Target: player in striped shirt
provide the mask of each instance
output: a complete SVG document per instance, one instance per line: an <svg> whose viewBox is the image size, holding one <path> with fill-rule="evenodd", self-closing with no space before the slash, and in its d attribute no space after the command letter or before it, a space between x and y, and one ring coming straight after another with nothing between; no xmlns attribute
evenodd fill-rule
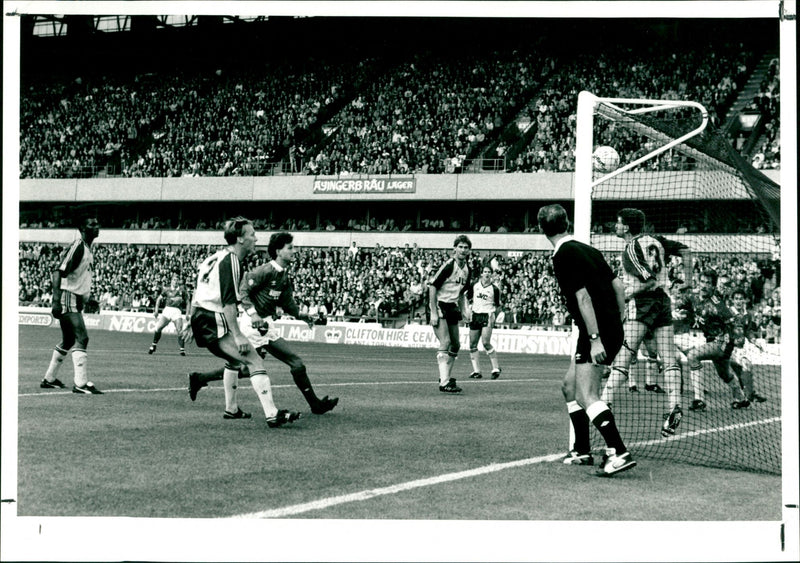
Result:
<svg viewBox="0 0 800 563"><path fill-rule="evenodd" d="M471 286L468 292L468 299L471 305L470 321L469 326L470 357L473 368L470 378L482 379L478 347L478 342L482 341L484 349L492 364L491 379L499 378L501 371L495 348L491 345L491 338L495 320L496 311L500 304L500 288L492 282L492 267L487 263L482 267L479 280Z"/></svg>
<svg viewBox="0 0 800 563"><path fill-rule="evenodd" d="M456 385L456 379L451 377L452 368L460 348L459 331L459 323L462 319L462 311L467 311L464 302L467 289L470 283L470 270L467 262L472 246L470 239L464 235L459 235L454 242L453 257L446 261L429 281L429 293L430 323L439 342L437 361L439 373L439 391L447 393L459 393L463 390Z"/></svg>
<svg viewBox="0 0 800 563"><path fill-rule="evenodd" d="M240 261L254 252L256 237L252 223L243 217L238 217L225 222L224 236L228 245L207 258L200 264L195 292L192 300L191 327L197 345L208 349L211 353L227 362L223 374L226 408L223 419L242 419L252 417L239 408L236 396L239 372L242 367L248 368L252 386L260 401L269 427L276 427L293 422L300 417L300 413L277 409L274 403L270 381L260 357L254 352L248 339L240 330L237 320L238 304L241 300L239 290L242 275ZM199 388L198 373L189 373L189 388L190 398L194 399Z"/></svg>
<svg viewBox="0 0 800 563"><path fill-rule="evenodd" d="M625 341L611 368L611 372L602 395L604 401L613 402L613 392L628 378L630 366L646 335L651 332L655 339L659 357L664 361L664 378L670 409L661 428L662 435L666 437L674 435L682 417L680 398L681 374L674 348L674 334L671 301L667 291L669 285L668 270L663 246L655 237L644 232L645 215L640 209L626 208L619 211L616 227L616 235L626 241L622 256L627 316L624 326Z"/></svg>
<svg viewBox="0 0 800 563"><path fill-rule="evenodd" d="M99 222L94 218L85 218L78 221L77 227L81 236L73 242L63 255L57 270L53 272L51 279L53 298L51 314L59 321L63 339L54 349L46 374L40 384L40 388L65 388L64 384L57 378L57 374L67 354L71 349L74 371L74 383L72 391L77 394L102 394L87 377L87 350L89 339L82 313L85 304L91 294L92 284L93 254L91 248L93 242L99 235Z"/></svg>

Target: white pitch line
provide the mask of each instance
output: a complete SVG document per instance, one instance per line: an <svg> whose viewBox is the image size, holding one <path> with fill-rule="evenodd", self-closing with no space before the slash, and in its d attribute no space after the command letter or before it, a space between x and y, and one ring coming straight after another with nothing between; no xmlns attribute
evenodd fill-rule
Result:
<svg viewBox="0 0 800 563"><path fill-rule="evenodd" d="M555 461L563 457L564 453L558 453L502 463L497 463L473 469L405 482L390 486L362 491L279 508L230 516L225 519L251 519L282 518L344 504L363 501L382 496L394 494L418 488L474 477L480 475L497 472L502 470ZM780 422L780 417L744 423L738 423L723 427L695 431L682 434L666 439L657 439L630 444L628 448L632 448L660 443L666 440L673 441L704 434L715 433L742 428L750 426Z"/></svg>
<svg viewBox="0 0 800 563"><path fill-rule="evenodd" d="M414 489L462 479L499 471L506 469L556 460L564 454L550 454L550 455L490 465L474 469L406 482L391 486L363 491L280 508L247 514L236 515L228 518L246 519L251 518L280 518L342 504L367 500L372 498L401 492Z"/></svg>
<svg viewBox="0 0 800 563"><path fill-rule="evenodd" d="M435 381L395 381L381 382L370 381L362 382L317 383L316 386L320 388L329 387L381 386L406 385L428 385L435 384ZM131 393L173 392L178 391L187 392L187 386L176 388L123 388L103 389L103 394ZM34 397L57 396L73 393L70 389L57 391L53 390L19 394L18 397ZM529 383L533 382L542 383L551 383L552 379L540 379L536 378L524 379L507 379L492 381L491 385L502 383ZM273 384L272 388L294 388L295 384ZM222 390L223 386L208 386L205 390L217 391ZM477 382L471 382L470 385L482 385ZM246 385L240 388L252 388Z"/></svg>

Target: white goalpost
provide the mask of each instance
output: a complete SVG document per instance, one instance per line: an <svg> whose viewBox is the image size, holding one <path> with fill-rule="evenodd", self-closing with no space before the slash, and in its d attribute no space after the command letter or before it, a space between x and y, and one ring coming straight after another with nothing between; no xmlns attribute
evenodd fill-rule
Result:
<svg viewBox="0 0 800 563"><path fill-rule="evenodd" d="M575 160L575 203L574 232L577 239L589 244L591 227L591 196L593 187L619 175L701 133L708 125L708 112L700 103L690 101L614 98L602 98L583 90L578 97ZM661 111L676 108L694 108L701 114L701 123L693 130L677 138L662 137L663 145L613 171L596 178L593 177L594 169L591 156L593 152L595 113L605 110L608 115L640 115L645 113ZM644 107L623 108L624 104ZM661 136L653 132L653 136Z"/></svg>
<svg viewBox="0 0 800 563"><path fill-rule="evenodd" d="M688 247L687 264L675 253L669 264L669 293L674 302L691 302L692 284L698 273L709 268L720 274L719 290L727 303L733 290L746 286L753 311L767 310L774 291L781 291L774 258L780 254L780 187L742 158L713 124L705 107L694 101L617 98L606 98L584 91L578 95L576 131L574 191L574 238L600 249L614 269L621 271L620 255L625 243L613 233L618 210L629 207L643 210L647 219L645 230L674 247ZM616 391L612 407L625 440L640 445L636 454L703 465L777 473L781 472L781 371L779 326L780 316L768 321L762 318L741 349L732 353L732 363L745 359L751 366L752 380L767 400L740 412L731 409L730 390L715 365L704 361L703 380L707 411L683 415L680 440L660 437L657 433L664 412L668 412L663 394ZM705 343L703 327L693 320L694 326L682 326L683 342ZM631 369L631 379L644 380L642 372L653 373L653 364L642 361ZM689 404L693 401L687 374L683 374L682 403Z"/></svg>

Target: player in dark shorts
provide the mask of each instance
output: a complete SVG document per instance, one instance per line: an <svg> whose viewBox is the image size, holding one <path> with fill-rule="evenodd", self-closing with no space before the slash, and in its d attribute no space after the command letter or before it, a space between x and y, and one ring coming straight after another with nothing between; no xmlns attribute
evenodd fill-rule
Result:
<svg viewBox="0 0 800 563"><path fill-rule="evenodd" d="M478 343L482 341L484 349L492 364L491 379L498 379L502 370L499 364L496 351L491 342L491 338L495 320L496 311L501 301L499 287L492 282L492 267L487 263L482 266L479 280L471 286L468 292L468 299L471 303L469 329L470 358L473 368L470 378L478 379L482 378L479 356Z"/></svg>
<svg viewBox="0 0 800 563"><path fill-rule="evenodd" d="M75 240L63 254L58 268L51 276L53 297L52 316L59 321L63 340L54 348L48 368L40 384L41 388L62 388L66 387L56 376L67 355L71 350L74 370L72 391L77 394L93 395L102 394L88 378L87 369L88 358L87 351L89 339L83 316L84 306L90 295L92 286L93 254L91 249L93 241L99 236L99 224L96 218L80 218L76 225L81 236Z"/></svg>
<svg viewBox="0 0 800 563"><path fill-rule="evenodd" d="M465 294L470 283L471 275L467 261L472 245L468 237L461 235L454 240L453 257L446 261L429 281L429 293L430 323L433 328L439 343L437 354L437 363L439 371L439 391L447 393L459 393L463 390L457 386L455 378L451 377L452 368L460 348L458 323L462 320L462 313L465 309Z"/></svg>
<svg viewBox="0 0 800 563"><path fill-rule="evenodd" d="M254 252L256 237L252 222L242 217L236 217L225 222L224 235L227 246L206 258L199 266L196 287L192 300L191 329L197 345L207 349L216 356L226 361L223 379L226 406L223 419L248 419L252 416L239 408L237 398L239 368L246 366L250 375L251 384L261 404L268 426L272 428L294 422L300 417L300 413L277 408L274 403L271 383L260 357L252 349L251 342L241 333L237 320L237 306L240 300L239 286L242 276L240 261ZM195 383L196 373L189 373L189 394L193 401L197 391Z"/></svg>

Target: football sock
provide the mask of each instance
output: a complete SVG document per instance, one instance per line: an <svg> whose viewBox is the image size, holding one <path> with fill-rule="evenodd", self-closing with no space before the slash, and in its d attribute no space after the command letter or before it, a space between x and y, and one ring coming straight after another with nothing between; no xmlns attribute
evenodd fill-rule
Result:
<svg viewBox="0 0 800 563"><path fill-rule="evenodd" d="M742 387L740 386L738 378L734 376L727 383L732 392L734 400L739 401L744 401L745 397L742 390Z"/></svg>
<svg viewBox="0 0 800 563"><path fill-rule="evenodd" d="M85 350L77 349L73 349L72 356L74 371L74 384L79 387L85 386L88 381L87 370L87 354Z"/></svg>
<svg viewBox="0 0 800 563"><path fill-rule="evenodd" d="M652 385L656 384L658 371L658 362L657 358L648 357L645 364L646 368L646 385Z"/></svg>
<svg viewBox="0 0 800 563"><path fill-rule="evenodd" d="M449 356L446 351L437 351L437 361L439 373L439 378L440 386L443 386L447 384L449 380L449 371L448 360Z"/></svg>
<svg viewBox="0 0 800 563"><path fill-rule="evenodd" d="M753 374L751 370L747 369L742 369L740 377L744 393L746 398L748 398L754 393Z"/></svg>
<svg viewBox="0 0 800 563"><path fill-rule="evenodd" d="M315 393L311 383L308 377L306 367L289 370L292 376L295 384L301 392L309 405L313 407L319 402L319 400Z"/></svg>
<svg viewBox="0 0 800 563"><path fill-rule="evenodd" d="M633 369L629 371L628 371L625 378L627 382L628 387L638 387L638 382L635 375L636 371L637 370Z"/></svg>
<svg viewBox="0 0 800 563"><path fill-rule="evenodd" d="M585 454L589 453L591 449L589 427L589 418L585 410L575 401L569 401L567 405L569 415L574 439L570 447L571 449L576 451L580 454Z"/></svg>
<svg viewBox="0 0 800 563"><path fill-rule="evenodd" d="M702 375L702 369L690 369L690 377L692 385L694 398L696 400L703 400L703 394L701 385Z"/></svg>
<svg viewBox="0 0 800 563"><path fill-rule="evenodd" d="M251 373L250 377L252 386L260 401L266 418L271 418L277 415L278 410L274 403L270 380L266 372L267 371L259 370Z"/></svg>
<svg viewBox="0 0 800 563"><path fill-rule="evenodd" d="M447 355L446 365L447 367L447 376L448 382L450 377L454 363L456 359L457 355L451 352L448 352Z"/></svg>
<svg viewBox="0 0 800 563"><path fill-rule="evenodd" d="M608 447L615 449L618 455L626 452L627 450L622 440L615 422L613 414L606 404L602 401L596 401L587 407L586 413L603 437Z"/></svg>
<svg viewBox="0 0 800 563"><path fill-rule="evenodd" d="M612 368L611 371L601 395L601 399L604 403L613 402L614 391L628 378L628 371L620 368Z"/></svg>
<svg viewBox="0 0 800 563"><path fill-rule="evenodd" d="M673 364L673 365L665 369L664 375L664 379L667 389L669 404L671 409L680 404L681 392L681 373L679 367Z"/></svg>
<svg viewBox="0 0 800 563"><path fill-rule="evenodd" d="M159 342L162 335L162 331L158 330L154 332L153 341L152 345L153 344L154 346Z"/></svg>
<svg viewBox="0 0 800 563"><path fill-rule="evenodd" d="M45 374L44 379L50 382L54 381L61 366L67 354L68 353L57 346L53 351L49 365Z"/></svg>
<svg viewBox="0 0 800 563"><path fill-rule="evenodd" d="M470 358L474 372L480 373L480 368L479 353L477 349L470 349Z"/></svg>
<svg viewBox="0 0 800 563"><path fill-rule="evenodd" d="M496 371L500 369L499 362L496 351L493 347L490 347L486 352L490 360L492 367L492 371Z"/></svg>
<svg viewBox="0 0 800 563"><path fill-rule="evenodd" d="M219 368L209 372L198 372L198 381L201 383L206 384L212 381L218 381L223 379L223 375L225 370L223 368ZM225 367L228 369L228 366Z"/></svg>
<svg viewBox="0 0 800 563"><path fill-rule="evenodd" d="M223 372L223 383L225 395L226 412L234 413L239 409L236 394L238 383L238 370L231 369L226 366Z"/></svg>

